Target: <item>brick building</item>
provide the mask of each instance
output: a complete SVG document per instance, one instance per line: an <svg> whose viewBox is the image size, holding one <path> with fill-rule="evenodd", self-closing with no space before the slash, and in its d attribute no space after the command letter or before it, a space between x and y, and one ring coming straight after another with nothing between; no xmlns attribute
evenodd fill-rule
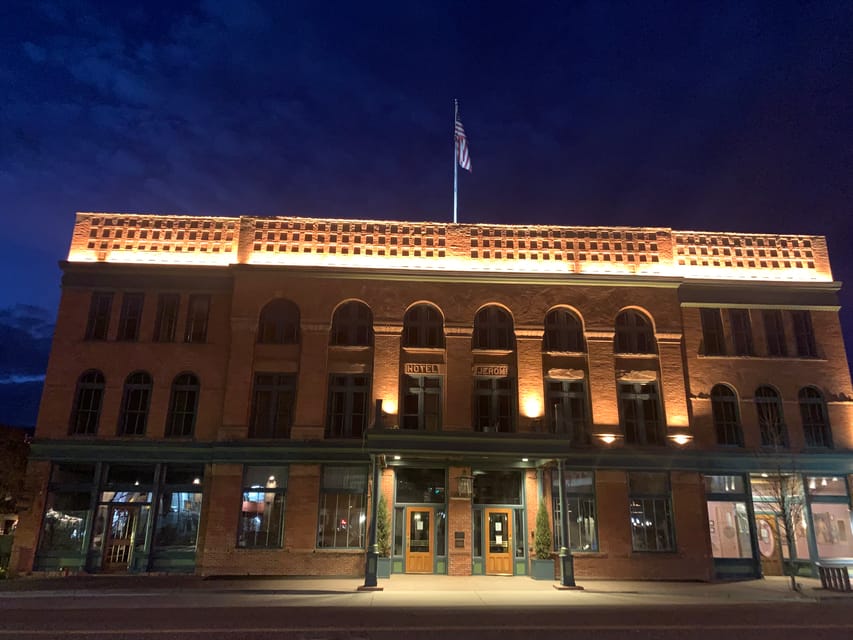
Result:
<svg viewBox="0 0 853 640"><path fill-rule="evenodd" d="M560 547L559 510L565 508L576 573L582 577L705 579L781 572L784 558L805 572L819 559L853 558L849 481L853 468L853 391L838 318L837 294L823 237L674 231L667 228L514 226L292 218L223 218L78 213L68 259L63 262L63 292L27 480L32 503L21 518L11 565L13 571L191 571L206 574L361 575L370 520L371 464L375 461L391 517L392 572L528 575L537 506L543 497ZM564 464L565 500L559 501L557 464ZM795 535L792 548L785 544L785 522Z"/></svg>

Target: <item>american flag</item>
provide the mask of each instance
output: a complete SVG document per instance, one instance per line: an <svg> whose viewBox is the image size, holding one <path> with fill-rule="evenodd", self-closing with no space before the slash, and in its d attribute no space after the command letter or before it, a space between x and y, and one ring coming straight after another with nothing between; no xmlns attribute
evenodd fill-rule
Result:
<svg viewBox="0 0 853 640"><path fill-rule="evenodd" d="M467 139L463 126L459 118L458 114L456 114L455 123L455 145L457 161L460 167L470 172L471 170L471 162L469 154Z"/></svg>

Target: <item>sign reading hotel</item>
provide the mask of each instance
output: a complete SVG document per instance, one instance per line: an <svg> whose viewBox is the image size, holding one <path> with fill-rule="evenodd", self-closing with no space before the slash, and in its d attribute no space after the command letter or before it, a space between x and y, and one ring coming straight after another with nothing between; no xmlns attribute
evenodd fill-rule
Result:
<svg viewBox="0 0 853 640"><path fill-rule="evenodd" d="M479 376L504 377L508 376L508 365L475 365L473 368L473 376Z"/></svg>
<svg viewBox="0 0 853 640"><path fill-rule="evenodd" d="M404 374L409 375L445 375L445 369L446 365L433 363L404 363Z"/></svg>

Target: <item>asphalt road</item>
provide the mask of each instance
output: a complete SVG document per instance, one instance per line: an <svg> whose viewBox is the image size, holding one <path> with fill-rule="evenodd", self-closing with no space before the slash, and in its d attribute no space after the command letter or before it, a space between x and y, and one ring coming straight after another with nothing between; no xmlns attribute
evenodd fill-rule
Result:
<svg viewBox="0 0 853 640"><path fill-rule="evenodd" d="M759 638L812 640L853 638L853 601L723 604L645 604L598 597L595 604L569 602L565 607L545 606L398 606L366 605L373 594L347 595L328 593L299 594L259 592L251 593L143 593L104 594L80 592L68 595L28 594L0 597L0 640L14 639L197 640L283 639L314 640L368 640L458 638L469 640L508 638L546 640L551 638L608 640L647 638L666 640L679 638L742 640Z"/></svg>

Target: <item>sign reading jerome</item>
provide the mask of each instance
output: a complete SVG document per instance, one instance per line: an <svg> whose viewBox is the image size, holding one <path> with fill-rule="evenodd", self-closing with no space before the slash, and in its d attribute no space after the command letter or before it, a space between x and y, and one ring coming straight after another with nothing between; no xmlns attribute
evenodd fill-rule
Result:
<svg viewBox="0 0 853 640"><path fill-rule="evenodd" d="M444 365L433 363L404 363L404 373L407 375L444 375Z"/></svg>
<svg viewBox="0 0 853 640"><path fill-rule="evenodd" d="M508 365L475 365L473 368L473 374L476 376L481 376L504 377L508 376Z"/></svg>

